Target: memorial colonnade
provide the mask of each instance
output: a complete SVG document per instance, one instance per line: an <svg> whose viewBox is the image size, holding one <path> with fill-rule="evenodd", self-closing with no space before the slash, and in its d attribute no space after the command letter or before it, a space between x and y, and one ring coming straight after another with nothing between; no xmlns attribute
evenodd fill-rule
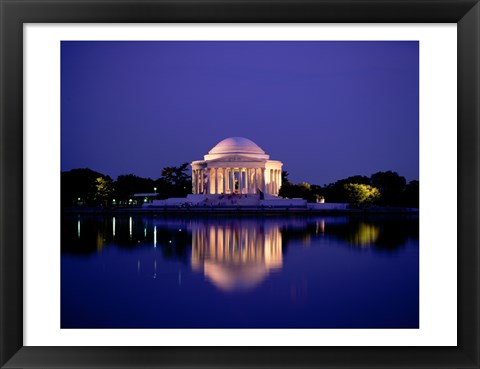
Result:
<svg viewBox="0 0 480 369"><path fill-rule="evenodd" d="M281 185L281 169L252 167L248 166L242 167L217 167L192 169L192 179L193 193L198 194L230 194L234 193L243 194L257 194L259 190L265 193L273 194L277 195Z"/></svg>

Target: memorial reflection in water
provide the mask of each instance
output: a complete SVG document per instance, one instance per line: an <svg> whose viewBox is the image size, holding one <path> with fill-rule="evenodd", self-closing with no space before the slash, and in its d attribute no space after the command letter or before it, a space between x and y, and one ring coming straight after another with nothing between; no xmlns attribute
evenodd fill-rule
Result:
<svg viewBox="0 0 480 369"><path fill-rule="evenodd" d="M395 242L402 243L407 234L395 226L395 219L380 223L374 220L354 219L350 217L290 218L252 218L248 217L202 218L120 217L101 217L101 222L99 217L79 216L75 219L76 227L76 237L69 237L69 227L65 227L62 235L69 239L62 243L62 251L87 253L88 250L101 252L104 247L115 245L122 247L142 247L150 245L165 249L164 256L188 260L195 272L202 273L216 286L224 291L250 289L262 282L270 273L281 269L284 261L284 251L288 244L298 240L302 246L325 242L331 239L340 239L346 245L362 248L374 247L379 248L395 248ZM414 228L411 232L415 233L418 229Z"/></svg>
<svg viewBox="0 0 480 369"><path fill-rule="evenodd" d="M68 328L363 328L418 328L419 286L419 224L417 216L275 216L165 215L80 215L62 217L61 248L61 328Z"/></svg>
<svg viewBox="0 0 480 369"><path fill-rule="evenodd" d="M191 228L192 232L192 245L191 264L193 269L197 271L203 270L206 277L218 287L224 290L241 289L249 289L261 282L269 273L282 267L282 236L278 224L244 220L221 223L204 224L200 222L192 222Z"/></svg>

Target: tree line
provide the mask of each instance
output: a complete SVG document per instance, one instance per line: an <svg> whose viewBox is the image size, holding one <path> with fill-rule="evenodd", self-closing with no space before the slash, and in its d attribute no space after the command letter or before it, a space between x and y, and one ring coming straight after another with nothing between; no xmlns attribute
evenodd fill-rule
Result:
<svg viewBox="0 0 480 369"><path fill-rule="evenodd" d="M166 167L162 169L160 177L156 179L144 178L131 174L120 175L115 181L108 175L85 168L61 172L61 199L63 208L78 205L95 206L123 206L138 205L138 201L143 201L143 199L133 199L133 194L144 193L155 193L155 198L162 199L173 197L184 197L193 192L189 163L184 163L179 166ZM316 202L320 201L346 203L359 207L374 206L419 207L419 182L414 180L407 183L406 178L392 171L372 173L371 177L356 175L323 186L301 182L294 185L288 178L288 172L282 171L282 185L279 192L279 196L287 198L302 198L310 202Z"/></svg>
<svg viewBox="0 0 480 369"><path fill-rule="evenodd" d="M279 193L280 197L295 198L303 198L310 202L316 202L324 200L333 203L348 203L352 205L360 207L371 206L383 206L406 207L419 208L419 181L413 180L407 183L405 177L401 176L398 173L391 171L373 173L370 177L357 175L342 179L324 186L314 185L304 182L294 184L288 180L288 172L284 171L282 174L282 186Z"/></svg>
<svg viewBox="0 0 480 369"><path fill-rule="evenodd" d="M115 181L110 176L92 170L87 168L75 169L61 173L61 201L63 207L68 206L82 205L91 206L109 206L113 205L120 206L128 206L133 205L139 200L132 198L134 194L143 193L157 194L155 198L162 199L173 197L184 197L191 192L192 186L189 165L189 163L184 163L177 167L166 167L161 170L161 177L156 179L144 178L131 174L119 175Z"/></svg>

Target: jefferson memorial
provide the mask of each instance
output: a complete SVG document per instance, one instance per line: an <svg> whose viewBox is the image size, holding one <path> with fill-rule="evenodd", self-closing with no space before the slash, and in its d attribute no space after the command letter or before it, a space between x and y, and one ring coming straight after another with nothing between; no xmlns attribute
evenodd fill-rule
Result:
<svg viewBox="0 0 480 369"><path fill-rule="evenodd" d="M270 160L270 156L251 140L241 137L230 137L221 141L206 154L202 160L192 161L192 193L183 198L170 198L163 200L154 200L150 203L143 203L142 208L162 209L186 208L193 211L202 209L235 210L242 209L246 211L256 211L264 209L308 209L306 200L299 198L287 199L279 197L279 193L282 183L282 161Z"/></svg>
<svg viewBox="0 0 480 369"><path fill-rule="evenodd" d="M192 168L192 193L208 195L225 194L256 194L260 193L277 196L281 186L282 174L282 162L273 160L256 144L247 138L239 137L230 137L221 141L204 156L204 160L193 161L191 164Z"/></svg>

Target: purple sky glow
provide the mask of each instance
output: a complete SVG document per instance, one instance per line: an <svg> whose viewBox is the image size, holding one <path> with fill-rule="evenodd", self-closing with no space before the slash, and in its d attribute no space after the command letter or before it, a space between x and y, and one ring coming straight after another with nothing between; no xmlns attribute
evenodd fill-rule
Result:
<svg viewBox="0 0 480 369"><path fill-rule="evenodd" d="M61 47L61 171L87 167L116 178L120 174L131 174L157 179L162 168L202 159L205 154L222 139L233 136L241 136L254 140L272 159L282 161L291 181L323 185L353 175L370 175L378 171L393 170L411 180L419 178L419 43L414 41L348 42L301 41L179 41L139 42L63 41Z"/></svg>

